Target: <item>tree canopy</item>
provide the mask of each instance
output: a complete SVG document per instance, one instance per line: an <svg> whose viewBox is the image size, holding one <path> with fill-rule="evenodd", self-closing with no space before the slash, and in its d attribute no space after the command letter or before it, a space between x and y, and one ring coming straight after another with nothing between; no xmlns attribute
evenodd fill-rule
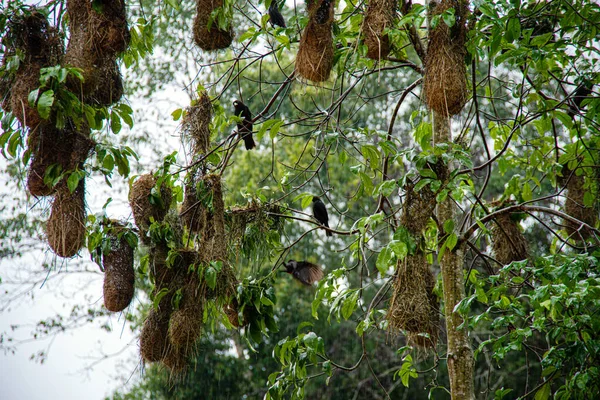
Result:
<svg viewBox="0 0 600 400"><path fill-rule="evenodd" d="M89 271L97 264L104 275L104 304L40 322L33 335L48 335L122 311L140 337L140 361L146 372L133 388L115 393L113 398L332 398L487 398L583 399L600 397L600 279L598 272L600 157L599 45L600 5L590 1L430 1L425 4L391 0L278 2L274 0L167 0L163 2L112 0L53 0L35 7L18 0L0 8L2 35L0 147L13 190L0 196L0 255L9 260L46 246L80 270ZM305 285L284 271L289 260L306 261L324 272L318 283ZM55 264L30 267L40 280L66 273ZM314 198L319 196L328 212L328 228L314 217Z"/></svg>

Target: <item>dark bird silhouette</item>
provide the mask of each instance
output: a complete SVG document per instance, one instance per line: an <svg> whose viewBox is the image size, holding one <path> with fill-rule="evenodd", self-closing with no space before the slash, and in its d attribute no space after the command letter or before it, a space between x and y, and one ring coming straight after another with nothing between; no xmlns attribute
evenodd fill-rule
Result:
<svg viewBox="0 0 600 400"><path fill-rule="evenodd" d="M238 133L244 141L246 150L250 150L256 147L252 134L253 127L252 120L252 115L248 107L242 102L236 99L233 103L235 110L235 115L244 118L239 122L237 124Z"/></svg>
<svg viewBox="0 0 600 400"><path fill-rule="evenodd" d="M293 277L302 283L309 286L315 282L323 278L323 272L319 266L306 261L299 261L291 260L284 264L287 273L291 274Z"/></svg>
<svg viewBox="0 0 600 400"><path fill-rule="evenodd" d="M280 11L278 7L277 0L272 0L272 1L269 7L268 12L271 24L274 26L278 26L284 28L286 28L286 24L283 16Z"/></svg>
<svg viewBox="0 0 600 400"><path fill-rule="evenodd" d="M313 214L314 218L324 226L329 228L328 221L328 214L324 203L320 199L318 196L314 196L312 201L313 207ZM332 236L332 232L327 229L326 234L328 236Z"/></svg>
<svg viewBox="0 0 600 400"><path fill-rule="evenodd" d="M578 87L572 94L572 101L568 111L568 115L572 118L579 112L581 104L585 99L590 97L594 85L590 82L585 82Z"/></svg>

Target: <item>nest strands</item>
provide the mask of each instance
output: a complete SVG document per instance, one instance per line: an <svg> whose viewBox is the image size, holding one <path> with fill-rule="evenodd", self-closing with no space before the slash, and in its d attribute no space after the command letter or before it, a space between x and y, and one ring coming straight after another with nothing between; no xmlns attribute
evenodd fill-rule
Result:
<svg viewBox="0 0 600 400"><path fill-rule="evenodd" d="M435 284L434 277L427 263L425 254L419 251L416 255L408 255L404 260L398 262L396 274L393 285L394 292L391 299L386 317L389 323L389 328L394 331L403 330L413 334L411 338L422 347L434 347L437 342L439 330L439 302L433 291ZM429 336L419 335L423 333Z"/></svg>
<svg viewBox="0 0 600 400"><path fill-rule="evenodd" d="M425 186L418 193L414 189L414 185L408 184L405 189L406 193L406 197L403 205L401 217L401 223L414 237L419 237L425 229L429 220L432 216L437 205L435 193L432 192L429 186Z"/></svg>
<svg viewBox="0 0 600 400"><path fill-rule="evenodd" d="M315 82L321 82L325 81L329 78L333 65L334 49L333 44L332 27L334 15L334 1L330 0L313 0L307 2L309 21L301 36L295 67L298 74L305 79Z"/></svg>
<svg viewBox="0 0 600 400"><path fill-rule="evenodd" d="M46 226L46 231L48 242L54 253L61 257L67 258L72 257L83 247L85 236L86 213L85 206L85 189L84 180L81 180L78 186L72 194L65 184L60 185L53 202L51 213Z"/></svg>
<svg viewBox="0 0 600 400"><path fill-rule="evenodd" d="M507 265L514 261L520 261L528 258L528 244L523 234L520 229L518 222L514 221L510 214L502 214L494 219L494 223L491 229L492 239L492 247L496 260L502 264Z"/></svg>
<svg viewBox="0 0 600 400"><path fill-rule="evenodd" d="M367 57L374 60L386 59L390 53L391 47L390 39L388 35L383 33L385 29L392 27L396 16L396 2L392 0L370 0L366 12L362 27L362 32L364 36L364 41L367 46Z"/></svg>
<svg viewBox="0 0 600 400"><path fill-rule="evenodd" d="M112 312L118 312L127 308L133 299L135 283L134 258L134 250L129 244L123 234L125 230L124 226L120 224L114 224L109 236L111 245L110 253L103 254L103 266L105 271L105 275L103 289L105 307Z"/></svg>
<svg viewBox="0 0 600 400"><path fill-rule="evenodd" d="M584 187L585 181L584 175L577 175L568 171L570 176L566 186L567 190L566 199L564 203L564 212L570 216L593 227L594 227L598 220L598 210L593 207L584 206L584 198L586 191ZM592 231L585 228L581 229L581 225L566 219L564 223L567 232L570 237L576 240L587 239L592 235Z"/></svg>
<svg viewBox="0 0 600 400"><path fill-rule="evenodd" d="M193 24L194 41L202 50L209 51L224 49L230 46L233 40L233 30L230 21L227 29L220 29L217 25L217 21L212 21L210 29L208 27L213 11L224 6L224 0L196 0L196 15Z"/></svg>
<svg viewBox="0 0 600 400"><path fill-rule="evenodd" d="M140 230L140 236L142 240L146 240L146 234L151 223L150 217L159 222L163 220L167 214L172 198L172 193L170 188L166 185L161 185L160 190L160 197L163 204L152 204L149 199L156 184L156 180L152 174L146 174L139 177L132 185L129 194L129 201L133 214L135 222Z"/></svg>
<svg viewBox="0 0 600 400"><path fill-rule="evenodd" d="M210 98L206 92L202 91L198 99L194 105L187 108L185 116L182 122L182 128L184 137L191 139L192 145L192 151L195 155L206 154L210 148L210 124L213 114L213 108Z"/></svg>
<svg viewBox="0 0 600 400"><path fill-rule="evenodd" d="M467 5L461 0L444 0L438 3L432 3L431 16L439 15L453 6L456 11L456 23L451 29L440 19L436 27L429 32L428 48L425 63L424 89L425 100L429 108L442 116L451 116L459 113L463 108L468 96L465 60L466 52L465 44L467 28L466 24Z"/></svg>

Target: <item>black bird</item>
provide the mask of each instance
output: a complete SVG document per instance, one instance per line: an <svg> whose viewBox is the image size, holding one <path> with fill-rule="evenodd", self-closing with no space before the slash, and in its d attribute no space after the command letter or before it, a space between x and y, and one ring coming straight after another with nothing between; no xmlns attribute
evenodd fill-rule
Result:
<svg viewBox="0 0 600 400"><path fill-rule="evenodd" d="M320 199L318 196L314 196L312 200L313 206L313 214L314 218L324 226L329 228L328 221L328 214L324 203ZM326 234L328 236L332 236L332 232L327 229Z"/></svg>
<svg viewBox="0 0 600 400"><path fill-rule="evenodd" d="M572 96L572 101L569 107L568 114L572 119L579 111L582 102L591 95L594 84L590 82L584 82L572 93L571 98Z"/></svg>
<svg viewBox="0 0 600 400"><path fill-rule="evenodd" d="M299 261L291 260L284 264L286 272L292 275L296 279L302 283L309 286L315 282L323 278L323 272L319 266L306 261Z"/></svg>
<svg viewBox="0 0 600 400"><path fill-rule="evenodd" d="M252 119L252 115L248 107L242 102L238 100L234 100L233 104L235 108L235 115L243 118L242 121L237 123L238 134L241 136L244 141L246 150L250 150L256 147L252 134L253 128Z"/></svg>
<svg viewBox="0 0 600 400"><path fill-rule="evenodd" d="M273 26L279 26L283 28L286 28L286 24L283 16L280 11L278 7L277 0L272 0L272 1L269 7L268 12L270 21Z"/></svg>

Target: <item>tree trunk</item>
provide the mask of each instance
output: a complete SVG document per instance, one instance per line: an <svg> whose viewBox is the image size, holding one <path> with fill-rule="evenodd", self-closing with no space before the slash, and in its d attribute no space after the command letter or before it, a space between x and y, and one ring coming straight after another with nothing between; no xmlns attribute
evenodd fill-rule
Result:
<svg viewBox="0 0 600 400"><path fill-rule="evenodd" d="M459 325L464 321L458 313L453 311L455 307L465 296L463 265L463 252L459 245L451 251L446 249L441 261L441 269L447 333L447 362L452 400L467 400L474 399L473 368L474 361L472 348L469 341L467 328L459 329ZM451 143L450 126L450 119L434 113L433 131L435 143ZM444 201L437 206L437 217L440 225L449 220L454 220L455 214L455 208L450 195ZM440 164L440 177L446 184L450 174L450 166Z"/></svg>

